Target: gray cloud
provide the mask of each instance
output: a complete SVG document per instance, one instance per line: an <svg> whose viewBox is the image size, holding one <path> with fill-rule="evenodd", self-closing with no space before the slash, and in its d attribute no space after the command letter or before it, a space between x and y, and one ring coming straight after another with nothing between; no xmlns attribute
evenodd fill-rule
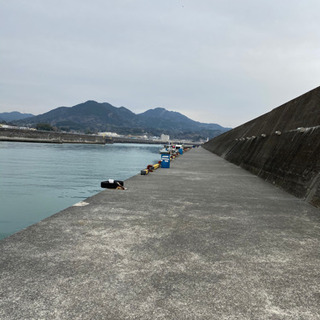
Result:
<svg viewBox="0 0 320 320"><path fill-rule="evenodd" d="M0 112L16 110L38 114L62 105L71 106L89 99L125 106L136 112L159 106L178 111L202 122L215 122L227 126L236 126L257 116L319 85L320 65L320 33L318 14L320 7L319 1L275 0L164 0L160 1L140 0L67 0L0 0Z"/></svg>

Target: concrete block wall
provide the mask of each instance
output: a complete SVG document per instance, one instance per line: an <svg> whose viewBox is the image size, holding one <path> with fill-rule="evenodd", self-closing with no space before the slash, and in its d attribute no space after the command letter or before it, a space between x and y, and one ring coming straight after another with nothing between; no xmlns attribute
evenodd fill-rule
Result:
<svg viewBox="0 0 320 320"><path fill-rule="evenodd" d="M292 194L309 202L315 206L320 207L320 87L319 87L275 109L268 113L246 123L211 140L204 145L206 149L245 169L274 184L279 186Z"/></svg>
<svg viewBox="0 0 320 320"><path fill-rule="evenodd" d="M102 136L92 135L79 134L63 133L56 132L38 131L24 130L12 129L0 128L0 141L10 141L33 142L56 143L75 143L98 144L105 144L105 140Z"/></svg>

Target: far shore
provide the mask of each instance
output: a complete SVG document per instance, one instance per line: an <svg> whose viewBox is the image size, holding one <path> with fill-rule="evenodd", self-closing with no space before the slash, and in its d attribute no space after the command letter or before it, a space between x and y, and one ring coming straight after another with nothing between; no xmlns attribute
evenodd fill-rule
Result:
<svg viewBox="0 0 320 320"><path fill-rule="evenodd" d="M73 133L69 133L49 131L35 131L31 130L0 128L0 141L18 142L45 143L53 143L60 144L64 143L85 144L99 144L122 143L154 144L158 144L160 145L169 143L167 141L153 140L132 138L122 137L105 137L98 135L87 134ZM179 144L196 145L200 145L200 142L186 142L175 140L170 143Z"/></svg>

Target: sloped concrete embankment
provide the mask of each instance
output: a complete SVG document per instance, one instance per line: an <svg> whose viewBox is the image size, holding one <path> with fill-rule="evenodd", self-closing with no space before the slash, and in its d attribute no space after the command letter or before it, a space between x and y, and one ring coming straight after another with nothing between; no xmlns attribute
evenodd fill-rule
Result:
<svg viewBox="0 0 320 320"><path fill-rule="evenodd" d="M246 169L264 179L281 187L292 194L307 201L320 208L320 91L319 87L277 108L266 114L240 126L210 141L204 145L206 149L241 167Z"/></svg>
<svg viewBox="0 0 320 320"><path fill-rule="evenodd" d="M55 143L75 143L98 144L105 144L106 142L102 136L79 134L64 133L52 132L40 131L24 130L12 129L0 128L0 141L7 141L30 142Z"/></svg>

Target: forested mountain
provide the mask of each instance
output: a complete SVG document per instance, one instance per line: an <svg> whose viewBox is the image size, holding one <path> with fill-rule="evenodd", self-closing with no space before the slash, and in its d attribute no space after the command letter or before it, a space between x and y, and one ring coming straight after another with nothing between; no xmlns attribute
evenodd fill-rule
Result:
<svg viewBox="0 0 320 320"><path fill-rule="evenodd" d="M13 112L8 112L0 113L0 121L10 122L13 121L27 118L31 117L35 117L34 116L33 114L28 114L22 113L15 111Z"/></svg>
<svg viewBox="0 0 320 320"><path fill-rule="evenodd" d="M163 108L158 108L152 109L140 114L136 114L124 107L115 107L108 103L100 103L90 100L72 107L59 107L44 114L13 122L16 124L22 125L35 126L40 123L45 123L62 130L68 131L73 130L85 132L111 131L121 134L138 134L147 133L151 135L158 135L164 133L176 138L191 138L200 137L204 138L208 137L211 138L229 130L217 124L207 124L194 121L178 112L169 111Z"/></svg>

